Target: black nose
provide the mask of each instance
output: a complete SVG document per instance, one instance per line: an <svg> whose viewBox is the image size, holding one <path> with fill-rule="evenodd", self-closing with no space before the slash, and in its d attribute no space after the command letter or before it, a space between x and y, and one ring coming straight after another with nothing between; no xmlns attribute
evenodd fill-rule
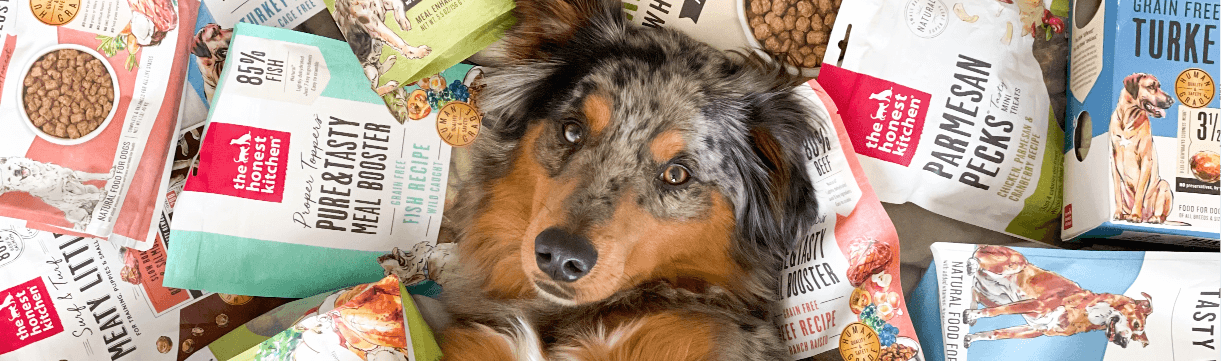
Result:
<svg viewBox="0 0 1221 361"><path fill-rule="evenodd" d="M535 246L536 260L539 268L555 281L573 282L587 274L593 267L597 260L597 251L587 238L552 227L545 230L536 237Z"/></svg>

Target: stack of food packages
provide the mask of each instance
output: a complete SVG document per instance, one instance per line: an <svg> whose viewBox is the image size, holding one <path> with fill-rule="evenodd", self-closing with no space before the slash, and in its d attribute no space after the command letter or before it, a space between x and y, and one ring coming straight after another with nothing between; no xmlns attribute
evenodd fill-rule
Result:
<svg viewBox="0 0 1221 361"><path fill-rule="evenodd" d="M358 352L347 340L360 337L385 346L381 349L361 351L360 358L388 352L409 359L436 359L436 347L413 305L396 278L353 286L381 278L384 270L371 258L365 275L317 296L289 303L293 299L220 293L199 286L192 289L165 286L167 261L175 244L170 236L173 211L199 156L213 97L227 57L234 26L239 22L287 28L343 39L343 35L322 1L267 2L177 1L132 2L105 10L87 1L78 17L73 7L47 12L36 2L16 4L7 17L0 17L3 79L22 79L3 83L0 119L11 123L0 162L5 171L0 202L4 217L0 232L0 313L13 315L0 325L0 355L22 359L217 359L294 354L288 345L317 348L320 341ZM384 114L399 116L398 123L426 118L437 141L432 152L442 166L428 169L435 207L428 245L435 244L440 211L446 198L449 148L433 125L445 105L474 104L469 86L480 74L469 66L428 75L421 72L442 70L492 42L508 21L509 2L475 2L432 18L412 16L432 29L425 34L436 39L461 30L482 36L457 41L435 40L429 54L401 57L396 68L392 52L380 61L388 75L376 94ZM338 321L342 315L372 307L380 315L397 308L401 317L378 321L405 332L375 335ZM437 284L412 279L411 293L437 296ZM302 333L276 338L276 347L257 344L282 331L296 330L313 330L302 343ZM335 81L361 84L372 93L364 74L357 70ZM318 320L328 320L329 339L309 339L318 333ZM461 134L453 127L448 141L469 143L475 134ZM387 247L376 254L404 255L420 249L398 251ZM421 94L421 102L407 102L414 91ZM262 323L250 321L265 313ZM478 29L462 28L477 23Z"/></svg>
<svg viewBox="0 0 1221 361"><path fill-rule="evenodd" d="M383 24L399 39L377 40L357 21L350 1L310 0L255 2L133 0L107 11L34 11L35 2L16 4L11 17L0 17L0 70L8 81L0 89L0 123L11 123L0 153L0 211L0 257L0 314L12 314L0 327L0 355L20 359L303 359L337 351L360 358L437 359L440 353L415 304L438 294L442 266L452 255L439 219L455 195L446 190L463 176L461 150L478 136L480 68L454 64L491 43L510 22L508 1L462 2L443 14L427 11L436 1L403 1L383 10ZM1005 287L1027 287L1021 277L980 267L979 250L953 248L957 262L938 260L910 313L898 280L899 239L891 226L863 233L860 223L890 224L877 202L914 204L956 220L1019 238L1050 243L1083 234L1216 247L1217 137L1207 123L1217 115L1215 66L1118 74L1107 55L1119 50L1161 59L1153 44L1113 44L1112 32L1140 32L1140 26L1116 25L1117 7L1110 1L1063 1L1027 2L911 0L899 7L884 1L790 0L671 3L628 0L623 12L637 26L676 28L723 50L747 49L779 59L790 72L818 79L810 99L825 106L835 134L812 144L828 147L819 155L852 172L821 178L825 189L847 189L848 208L828 208L826 228L799 243L783 269L782 314L776 321L795 360L835 353L846 359L909 360L965 354L979 306L1031 301L1020 297L956 303L936 289L973 287L951 282L959 265L976 280L999 276ZM307 106L324 97L378 105L360 131L385 128L426 137L386 136L404 156L398 160L382 157L364 180L370 198L351 197L350 202L386 202L414 213L371 211L382 219L327 210L326 180L345 174L303 169L324 135L350 123L339 114L318 115L301 127L239 119L233 114L272 114L240 97ZM1103 176L1064 172L1096 164L1087 156L1126 150L1112 120L1090 123L1091 89L1146 109L1161 152L1143 151L1166 165L1148 171L1152 180L1138 207L1120 192L1128 163L1121 163L1104 187L1112 198L1065 201L1065 181L1096 185ZM347 251L350 272L306 280L274 262L241 269L251 261L199 248L216 240L281 247L294 256ZM215 191L238 178L219 169L281 155L286 173L269 170L259 176L282 181L274 199ZM1017 272L1073 272L1064 257L1039 258L1034 250L988 249L1005 254ZM1161 341L1092 315L1084 335L1106 335L1100 344ZM243 26L250 37L281 42L236 42L238 22L288 29L347 40L349 52L338 55L332 42ZM310 237L289 227L346 235L373 232L364 246L294 241ZM1188 286L1201 300L1193 307L1216 307L1214 277ZM396 224L417 224L395 232L420 241L411 249L397 249L380 240ZM296 89L260 94L248 87L255 81L292 84ZM1126 297L1147 317L1155 300L1129 290ZM280 155L255 149L276 134L286 134ZM244 211L271 205L256 221L234 222ZM179 225L170 221L185 188L188 202ZM976 295L996 298L996 285L974 282ZM1189 256L1198 263L1215 264L1214 253ZM213 208L216 195L243 203ZM1144 25L1166 24L1167 11ZM210 124L222 124L226 130L205 134ZM1198 55L1216 60L1216 46ZM1069 80L1070 33L1074 53ZM1076 340L1056 347L1080 349ZM1080 284L1083 293L1105 292Z"/></svg>

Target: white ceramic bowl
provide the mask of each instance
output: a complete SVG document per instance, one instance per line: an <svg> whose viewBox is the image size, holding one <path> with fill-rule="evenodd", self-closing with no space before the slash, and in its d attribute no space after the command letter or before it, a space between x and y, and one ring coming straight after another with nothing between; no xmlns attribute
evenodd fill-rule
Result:
<svg viewBox="0 0 1221 361"><path fill-rule="evenodd" d="M765 51L763 46L754 35L749 23L745 7L745 3L751 0L735 0L737 13L737 17L748 42L751 48L759 55L766 59L772 60L772 57ZM818 76L820 68L800 68L787 63L788 62L781 62L785 70L791 74L812 78ZM832 45L829 42L828 48Z"/></svg>
<svg viewBox="0 0 1221 361"><path fill-rule="evenodd" d="M119 103L120 91L116 73L105 57L96 51L84 46L73 44L58 44L41 50L33 55L26 63L17 81L23 83L18 87L17 96L17 104L20 116L28 128L41 138L49 142L60 145L75 145L84 143L92 139L102 132L112 121ZM46 133L34 125L26 112L24 98L25 89L23 82L34 63L48 53L63 49L71 49L84 52L100 60L107 71L112 82L113 96L111 109L101 124L91 132L82 137L74 139L62 138Z"/></svg>
<svg viewBox="0 0 1221 361"><path fill-rule="evenodd" d="M909 338L899 336L901 337L897 337L895 343L910 347L916 350L916 354L908 361L924 361L924 358L922 356L920 344L916 340Z"/></svg>

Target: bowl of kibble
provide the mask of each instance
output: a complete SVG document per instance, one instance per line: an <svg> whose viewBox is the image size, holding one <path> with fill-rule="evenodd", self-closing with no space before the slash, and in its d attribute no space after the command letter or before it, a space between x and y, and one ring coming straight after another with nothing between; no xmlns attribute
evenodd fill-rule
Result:
<svg viewBox="0 0 1221 361"><path fill-rule="evenodd" d="M17 95L19 112L29 128L40 137L52 143L63 145L75 145L89 141L107 127L115 115L115 108L119 95L117 78L113 69L103 56L90 48L73 44L59 44L39 51L32 57L21 75L21 90Z"/></svg>
<svg viewBox="0 0 1221 361"><path fill-rule="evenodd" d="M808 77L817 76L823 57L830 42L830 35L841 0L736 0L739 21L746 33L751 46L764 55L775 57L785 62L790 71Z"/></svg>

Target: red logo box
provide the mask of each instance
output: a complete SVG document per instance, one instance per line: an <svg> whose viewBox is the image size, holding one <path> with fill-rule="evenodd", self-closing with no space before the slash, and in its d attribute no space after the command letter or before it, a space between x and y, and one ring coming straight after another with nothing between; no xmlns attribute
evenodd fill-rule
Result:
<svg viewBox="0 0 1221 361"><path fill-rule="evenodd" d="M857 153L877 159L905 166L910 164L920 140L927 110L930 106L930 94L882 79L823 64L818 81L839 109L846 129Z"/></svg>
<svg viewBox="0 0 1221 361"><path fill-rule="evenodd" d="M24 283L0 292L0 355L13 351L63 332L64 328L58 315L50 294L41 278L35 278Z"/></svg>
<svg viewBox="0 0 1221 361"><path fill-rule="evenodd" d="M189 178L184 188L185 191L219 194L249 199L278 203L282 201L283 188L286 174L290 134L285 132L225 123L210 123L200 149L198 172Z"/></svg>

